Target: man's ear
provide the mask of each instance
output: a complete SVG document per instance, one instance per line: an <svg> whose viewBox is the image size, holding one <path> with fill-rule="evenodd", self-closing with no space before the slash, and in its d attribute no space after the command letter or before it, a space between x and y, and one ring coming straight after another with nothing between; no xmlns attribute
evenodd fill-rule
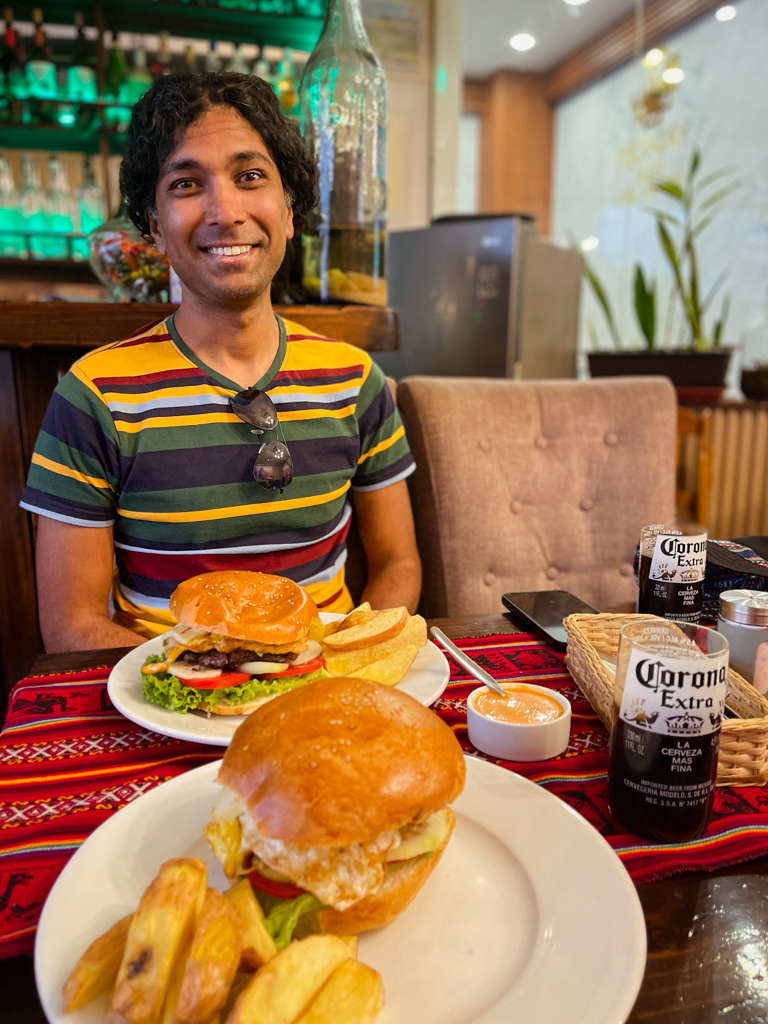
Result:
<svg viewBox="0 0 768 1024"><path fill-rule="evenodd" d="M146 235L161 255L167 255L165 241L155 211L148 211L147 218L150 228L150 237Z"/></svg>
<svg viewBox="0 0 768 1024"><path fill-rule="evenodd" d="M289 204L287 210L286 233L286 239L292 239L294 235L293 213L292 209L292 205Z"/></svg>

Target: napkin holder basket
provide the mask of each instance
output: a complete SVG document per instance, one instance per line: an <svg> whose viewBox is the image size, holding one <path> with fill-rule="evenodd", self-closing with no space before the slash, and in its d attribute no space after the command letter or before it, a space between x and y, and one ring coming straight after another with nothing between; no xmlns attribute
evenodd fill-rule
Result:
<svg viewBox="0 0 768 1024"><path fill-rule="evenodd" d="M727 703L741 717L723 719L718 758L717 786L764 785L768 780L768 700L737 673L728 669ZM607 730L611 731L615 676L615 668L600 655L616 660L620 629L625 623L655 617L644 615L602 614L573 614L564 620L567 638L566 664L571 674Z"/></svg>

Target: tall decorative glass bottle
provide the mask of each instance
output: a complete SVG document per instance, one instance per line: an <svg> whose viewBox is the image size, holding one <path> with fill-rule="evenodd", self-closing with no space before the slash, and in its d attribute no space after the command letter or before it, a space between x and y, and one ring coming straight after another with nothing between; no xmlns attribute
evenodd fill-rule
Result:
<svg viewBox="0 0 768 1024"><path fill-rule="evenodd" d="M306 291L324 301L339 301L386 306L386 124L387 90L385 76L366 35L358 0L328 0L325 22L317 44L306 65L300 86L301 126L306 144L318 162L320 203L310 215L304 236L303 281Z"/></svg>

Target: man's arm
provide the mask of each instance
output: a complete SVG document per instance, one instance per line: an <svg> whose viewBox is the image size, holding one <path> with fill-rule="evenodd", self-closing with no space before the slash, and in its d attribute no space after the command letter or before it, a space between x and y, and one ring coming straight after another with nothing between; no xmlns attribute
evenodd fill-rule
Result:
<svg viewBox="0 0 768 1024"><path fill-rule="evenodd" d="M79 527L40 515L38 522L36 545L36 569L40 626L46 651L59 652L130 646L136 646L143 641L138 635L112 622L109 617L108 601L112 580L113 554L113 531L111 527Z"/></svg>
<svg viewBox="0 0 768 1024"><path fill-rule="evenodd" d="M417 550L413 517L408 489L404 479L394 484L377 490L353 492L353 503L368 567L368 581L362 599L376 609L404 606L413 614L418 604L421 588L421 561Z"/></svg>

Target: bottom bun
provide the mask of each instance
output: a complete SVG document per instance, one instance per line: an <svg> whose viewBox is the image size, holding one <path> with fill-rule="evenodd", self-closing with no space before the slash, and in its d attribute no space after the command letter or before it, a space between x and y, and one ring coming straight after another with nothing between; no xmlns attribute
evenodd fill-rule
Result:
<svg viewBox="0 0 768 1024"><path fill-rule="evenodd" d="M197 710L202 710L213 714L224 715L245 715L249 714L257 708L283 694L280 693L268 695L239 705L232 705L221 703L210 705L207 703L202 703L197 706Z"/></svg>
<svg viewBox="0 0 768 1024"><path fill-rule="evenodd" d="M415 858L389 873L380 889L343 911L328 909L318 912L318 920L321 931L338 935L353 935L390 924L412 902L439 862L455 825L455 815L447 808L451 827L443 843L431 854Z"/></svg>

